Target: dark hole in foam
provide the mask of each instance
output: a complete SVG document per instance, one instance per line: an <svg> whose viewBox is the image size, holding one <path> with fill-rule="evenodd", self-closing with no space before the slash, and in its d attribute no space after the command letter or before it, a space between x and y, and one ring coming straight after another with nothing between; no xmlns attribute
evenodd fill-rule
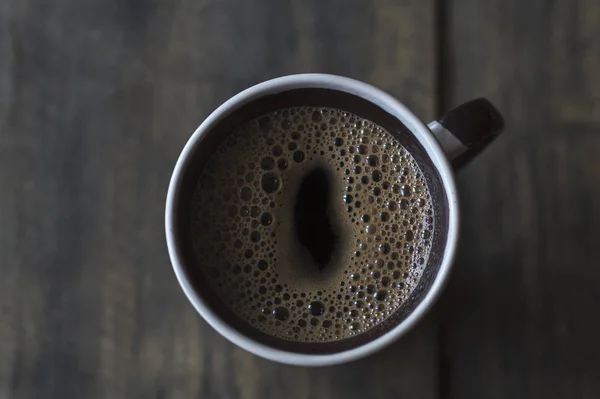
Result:
<svg viewBox="0 0 600 399"><path fill-rule="evenodd" d="M299 242L306 248L321 271L327 266L331 259L334 250L339 240L339 236L334 231L328 215L328 211L330 204L330 184L329 177L326 171L321 168L317 168L309 173L304 177L299 191L297 195L294 212L294 217L295 227Z"/></svg>

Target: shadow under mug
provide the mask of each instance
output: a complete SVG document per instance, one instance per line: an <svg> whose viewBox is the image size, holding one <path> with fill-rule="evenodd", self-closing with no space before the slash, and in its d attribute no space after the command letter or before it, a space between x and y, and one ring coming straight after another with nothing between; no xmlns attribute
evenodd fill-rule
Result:
<svg viewBox="0 0 600 399"><path fill-rule="evenodd" d="M306 366L322 366L343 363L363 357L385 347L409 331L432 306L446 283L456 251L459 231L459 208L454 176L455 169L469 161L502 131L504 122L498 111L485 99L476 99L451 110L438 120L426 125L406 107L388 94L368 84L340 76L321 74L301 74L278 78L261 83L237 94L214 111L195 131L185 146L176 164L168 189L165 219L168 250L176 276L185 294L200 315L218 332L233 343L259 356L282 363ZM199 175L205 163L227 133L244 122L271 111L292 106L323 106L342 109L373 121L392 133L415 158L425 177L434 203L435 229L430 256L422 275L407 301L384 322L365 333L326 345L327 350L322 350L319 343L293 343L268 336L226 314L227 310L215 306L215 295L195 265L198 261L193 252L189 228L189 213L190 201Z"/></svg>

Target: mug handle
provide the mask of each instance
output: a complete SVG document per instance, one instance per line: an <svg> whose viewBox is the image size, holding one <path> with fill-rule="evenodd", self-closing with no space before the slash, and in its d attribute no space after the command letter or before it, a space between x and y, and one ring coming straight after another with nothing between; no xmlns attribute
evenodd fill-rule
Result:
<svg viewBox="0 0 600 399"><path fill-rule="evenodd" d="M478 154L504 130L504 119L498 110L485 98L477 98L461 105L449 111L439 119L428 124L429 128L433 133L447 155L454 169L458 169L466 164Z"/></svg>

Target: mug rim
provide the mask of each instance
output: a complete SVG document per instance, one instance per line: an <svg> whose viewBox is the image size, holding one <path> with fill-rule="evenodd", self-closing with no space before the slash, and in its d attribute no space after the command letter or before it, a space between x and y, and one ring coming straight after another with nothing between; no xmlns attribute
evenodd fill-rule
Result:
<svg viewBox="0 0 600 399"><path fill-rule="evenodd" d="M458 198L453 170L445 153L429 128L403 104L386 92L369 84L353 79L336 75L324 74L297 74L271 79L248 88L229 99L210 114L191 135L178 158L168 186L165 214L165 233L170 260L177 279L185 294L196 310L209 325L232 343L258 356L281 363L299 366L323 366L344 363L367 356L390 344L408 332L428 312L440 295L447 281L456 252L459 229L459 215ZM181 178L193 154L207 133L223 119L240 107L262 97L300 88L319 88L335 90L355 95L376 105L402 122L422 145L440 176L448 202L448 230L442 260L436 277L424 298L408 316L396 326L381 336L358 347L340 352L328 354L304 354L277 349L255 341L229 325L201 299L188 279L182 265L182 256L175 241L174 232L176 223L173 210L178 200L181 184Z"/></svg>

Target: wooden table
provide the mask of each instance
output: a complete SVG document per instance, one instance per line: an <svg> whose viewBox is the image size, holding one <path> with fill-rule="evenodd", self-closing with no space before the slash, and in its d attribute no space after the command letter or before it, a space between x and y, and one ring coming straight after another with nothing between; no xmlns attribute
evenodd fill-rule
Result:
<svg viewBox="0 0 600 399"><path fill-rule="evenodd" d="M249 1L245 0L0 0L0 398L21 398L596 398L600 397L600 6L596 0L376 0ZM408 336L384 351L352 364L321 369L282 366L248 354L223 339L202 321L185 299L173 275L164 242L163 213L166 189L176 158L192 131L213 109L233 94L262 80L286 74L315 71L339 74L365 80L394 94L427 121L451 107L476 96L487 96L506 114L506 134L458 177L462 206L463 235L451 283L434 311Z"/></svg>

